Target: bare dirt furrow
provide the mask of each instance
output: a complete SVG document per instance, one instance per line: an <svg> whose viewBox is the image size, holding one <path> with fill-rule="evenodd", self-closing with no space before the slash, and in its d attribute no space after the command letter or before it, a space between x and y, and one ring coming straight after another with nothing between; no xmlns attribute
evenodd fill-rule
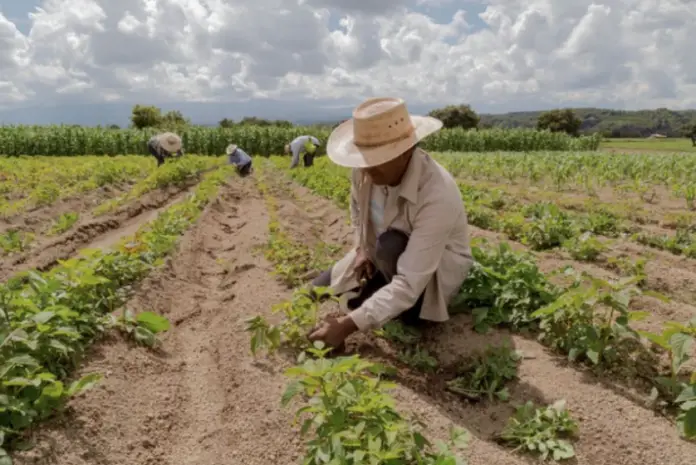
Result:
<svg viewBox="0 0 696 465"><path fill-rule="evenodd" d="M19 272L31 269L45 270L54 266L60 260L67 259L83 248L103 248L112 246L122 237L134 234L140 226L154 219L160 211L181 200L191 190L195 183L180 186L174 186L150 192L118 209L114 213L96 217L89 215L81 219L72 229L57 237L39 237L26 252L3 258L0 262L0 282Z"/></svg>

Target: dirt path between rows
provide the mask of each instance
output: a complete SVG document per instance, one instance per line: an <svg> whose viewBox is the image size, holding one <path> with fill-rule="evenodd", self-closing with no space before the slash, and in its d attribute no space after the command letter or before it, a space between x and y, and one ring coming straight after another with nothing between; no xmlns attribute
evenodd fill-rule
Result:
<svg viewBox="0 0 696 465"><path fill-rule="evenodd" d="M164 268L145 281L128 307L136 311L152 310L166 315L173 323L159 354L133 347L116 336L98 345L82 372L100 371L106 375L100 386L71 402L68 413L38 430L35 450L16 454L16 465L120 465L124 464L151 465L289 465L299 463L303 451L300 440L292 426L292 412L283 410L278 403L286 382L282 372L287 362L280 360L253 359L249 353L249 336L243 329L245 319L260 314L271 316L271 306L288 298L291 293L269 275L273 267L254 249L267 241L268 219L265 203L252 179L233 179L203 215L198 225L184 237L177 253ZM537 343L495 332L482 337L471 332L467 317L459 317L428 335L431 348L442 360L508 338L530 358L522 364L520 383L513 388L513 400L554 400L565 397L574 416L581 421L581 437L578 447L578 465L616 464L621 465L692 465L696 446L680 441L672 424L604 387L590 383L580 371L564 367ZM512 410L509 404L471 405L429 389L419 378L413 377L394 392L401 410L417 413L428 426L432 439L445 439L453 423L470 429L475 437L465 454L471 465L517 465L534 463L495 444L490 437L503 423ZM299 187L286 195L288 185L273 191L279 198L281 224L299 240L347 241L351 234L343 213ZM354 344L377 345L372 338L354 338Z"/></svg>

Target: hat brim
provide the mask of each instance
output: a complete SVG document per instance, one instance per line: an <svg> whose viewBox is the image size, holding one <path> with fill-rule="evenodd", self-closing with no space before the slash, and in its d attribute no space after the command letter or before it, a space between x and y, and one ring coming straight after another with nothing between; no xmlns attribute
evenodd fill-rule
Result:
<svg viewBox="0 0 696 465"><path fill-rule="evenodd" d="M165 133L160 136L160 146L168 152L178 152L182 146L182 142L180 137L175 134L171 133ZM173 136L177 138L175 143L170 143L167 139Z"/></svg>
<svg viewBox="0 0 696 465"><path fill-rule="evenodd" d="M442 128L443 124L440 120L426 116L417 116L413 115L409 117L415 130L410 137L382 146L370 148L359 148L354 144L353 133L353 119L341 123L329 136L326 147L328 157L337 165L350 168L367 168L381 165L396 158L414 146L425 137L438 131Z"/></svg>

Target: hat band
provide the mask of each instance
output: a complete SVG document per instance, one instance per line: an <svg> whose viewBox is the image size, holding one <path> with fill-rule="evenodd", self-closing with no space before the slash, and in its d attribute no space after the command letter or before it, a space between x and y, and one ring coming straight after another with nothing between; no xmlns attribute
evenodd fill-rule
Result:
<svg viewBox="0 0 696 465"><path fill-rule="evenodd" d="M415 127L412 125L409 131L398 136L394 138L386 140L381 140L377 142L372 143L366 142L360 142L354 138L353 144L357 147L362 148L372 148L379 147L402 141L407 139L411 137L415 132Z"/></svg>

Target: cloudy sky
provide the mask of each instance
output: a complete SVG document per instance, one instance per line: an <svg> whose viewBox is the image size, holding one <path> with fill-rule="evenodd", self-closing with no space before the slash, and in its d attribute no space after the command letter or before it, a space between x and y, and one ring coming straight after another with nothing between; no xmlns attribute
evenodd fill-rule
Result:
<svg viewBox="0 0 696 465"><path fill-rule="evenodd" d="M294 108L320 113L333 108L348 108L364 97L387 94L403 97L415 106L431 107L451 103L468 102L479 112L544 109L559 106L596 106L633 109L665 106L675 108L696 108L696 0L233 0L0 0L0 109L7 115L17 114L18 109L60 105L67 108L84 105L151 103L163 105L227 106L251 114L258 108L282 107L282 113Z"/></svg>

